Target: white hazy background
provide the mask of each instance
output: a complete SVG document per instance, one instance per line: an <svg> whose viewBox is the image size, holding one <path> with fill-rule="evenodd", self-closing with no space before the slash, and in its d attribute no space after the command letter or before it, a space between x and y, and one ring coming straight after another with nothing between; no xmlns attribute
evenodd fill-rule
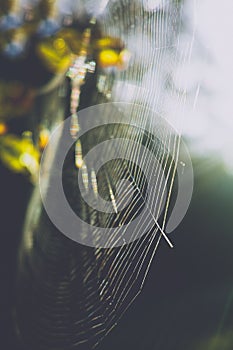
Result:
<svg viewBox="0 0 233 350"><path fill-rule="evenodd" d="M183 76L183 82L186 83L189 103L187 105L187 118L183 128L183 132L192 142L194 152L200 155L208 155L214 158L220 158L224 163L226 168L233 172L233 42L232 38L233 32L233 22L232 18L233 8L233 0L199 0L195 1L191 0L186 0L185 10L186 20L189 27L194 29L194 38L193 49L191 59L188 64L178 68Z"/></svg>

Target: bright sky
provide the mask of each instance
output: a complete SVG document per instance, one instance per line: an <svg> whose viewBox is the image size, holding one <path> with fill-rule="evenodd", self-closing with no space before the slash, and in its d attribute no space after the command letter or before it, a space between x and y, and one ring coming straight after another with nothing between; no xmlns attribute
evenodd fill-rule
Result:
<svg viewBox="0 0 233 350"><path fill-rule="evenodd" d="M200 83L200 89L195 109L191 110L184 127L184 132L193 139L197 151L203 153L208 152L212 155L220 156L225 162L225 164L233 170L233 66L233 43L232 39L233 29L232 12L233 14L233 0L227 0L187 0L186 11L191 25L191 20L195 28L195 39L193 49L193 53L190 64L185 65L179 68L183 73L183 83L185 82L192 98L194 99L194 93ZM189 108L193 105L190 98Z"/></svg>

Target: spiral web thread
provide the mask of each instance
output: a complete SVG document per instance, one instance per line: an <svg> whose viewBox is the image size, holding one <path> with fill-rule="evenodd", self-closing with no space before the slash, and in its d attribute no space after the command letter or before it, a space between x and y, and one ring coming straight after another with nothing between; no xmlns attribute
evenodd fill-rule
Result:
<svg viewBox="0 0 233 350"><path fill-rule="evenodd" d="M104 84L100 90L107 92L106 97L111 100L131 102L152 108L157 114L166 116L166 100L170 94L176 103L174 107L180 114L185 101L185 92L175 91L171 81L171 73L176 65L189 59L192 44L185 48L179 48L179 37L181 33L182 5L179 1L159 1L152 11L149 7L157 1L133 1L126 0L108 2L104 11L98 16L105 34L121 38L132 53L132 58L129 68L123 72L106 73ZM149 136L146 144L152 152L151 159L144 158L144 168L154 161L154 157L162 164L165 175L165 182L162 181L162 175L156 168L156 190L147 188L148 193L159 213L164 199L165 201L164 212L159 224L148 207L147 218L139 223L135 232L135 239L139 236L138 231L146 232L141 238L130 244L125 244L119 248L105 249L96 249L94 263L89 267L83 283L89 290L91 295L98 284L98 300L94 306L91 296L88 302L93 305L92 312L93 327L94 344L98 344L101 338L105 337L116 324L120 317L132 303L141 291L152 261L162 237L161 231L165 229L166 222L179 154L180 134L172 135L170 130L157 129L164 142L158 144L153 136ZM134 197L123 217L115 216L114 220L108 219L110 228L114 221L123 223L133 211L136 215L147 200L142 190L145 184L138 169L120 165L116 162L111 163L111 168L106 167L105 173L109 199L112 203L113 208L116 207L115 199L112 195L111 180L113 176L113 169L117 169L119 178L126 171L129 180L135 185L138 192ZM143 136L140 130L145 128L153 135L156 120L151 120L152 116L146 113L138 114L132 111L131 122L137 125L139 131L134 138L141 145ZM137 164L138 148L130 149L127 150L131 156L132 162ZM127 129L116 130L117 137L126 138ZM130 188L126 188L121 198L122 202L128 196ZM167 154L167 146L172 150L172 158ZM117 239L114 235L112 245L116 244ZM110 85L112 90L110 98L108 94ZM98 229L96 229L96 237L98 237ZM101 141L101 134L97 142ZM91 10L95 12L90 3ZM97 278L97 282L92 282Z"/></svg>
<svg viewBox="0 0 233 350"><path fill-rule="evenodd" d="M43 299L40 295L38 305L43 304L45 309L38 307L37 319L47 317L45 334L49 334L49 322L52 322L51 331L54 337L47 345L58 349L95 346L110 332L141 291L153 259L165 229L179 156L180 133L172 134L171 129L157 128L159 135L154 135L157 119L153 120L153 114L131 109L130 119L136 127L134 131L127 127L115 126L108 131L107 135L127 139L128 135L139 145L143 142L151 152L151 156L142 158L144 169L153 164L155 158L162 165L163 173L156 166L151 176L156 176L156 188L146 188L147 182L141 171L132 164L137 164L139 153L137 147L128 147L126 154L130 154L131 165L117 159L103 169L101 179L93 173L91 164L86 164L85 170L92 179L92 187L98 186L99 190L116 212L114 215L105 216L90 208L84 211L90 222L112 226L117 225L122 226L126 221L139 213L142 207L147 206L148 195L158 215L152 214L151 208L147 207L147 214L138 224L136 229L132 234L132 242L116 248L117 235L112 236L111 249L83 247L79 248L72 246L73 242L59 241L56 234L43 234L43 228L33 236L37 245L41 245L46 261L31 253L31 265L51 266L43 280L34 281L36 291L37 285L42 286ZM179 38L181 34L182 18L182 3L178 1L144 1L119 0L102 3L94 1L79 2L90 13L97 17L105 34L121 38L129 49L132 55L130 66L125 72L107 71L101 72L98 78L101 92L107 100L131 102L151 108L158 115L166 117L166 100L172 95L176 113L181 113L180 119L182 124L182 108L185 102L185 92L176 90L172 84L171 72L178 63L187 61L190 55L191 45L185 48L179 48ZM127 178L134 188L134 195L123 216L117 207L120 203L115 201L115 178ZM106 129L94 135L96 144L106 139ZM130 193L130 188L126 186L120 199L123 203ZM93 238L98 247L98 226L93 231ZM52 314L59 315L55 323ZM139 131L147 129L147 136L145 141L145 133ZM46 349L46 345L41 345L40 349ZM25 327L32 327L32 321ZM41 333L41 323L37 327ZM162 216L158 217L163 206ZM157 138L164 141L158 143ZM58 266L57 261L63 263Z"/></svg>

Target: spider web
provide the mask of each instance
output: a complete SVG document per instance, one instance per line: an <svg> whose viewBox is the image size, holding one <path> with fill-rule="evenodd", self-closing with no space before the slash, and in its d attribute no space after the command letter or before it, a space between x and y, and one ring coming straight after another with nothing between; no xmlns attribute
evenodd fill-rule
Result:
<svg viewBox="0 0 233 350"><path fill-rule="evenodd" d="M122 72L108 69L99 71L97 77L99 92L96 97L96 103L107 101L120 101L131 102L142 106L141 112L132 108L129 112L133 127L122 125L110 125L87 135L85 140L81 139L84 154L93 146L113 137L136 141L138 145L142 144L151 151L151 157L143 158L144 169L152 165L155 157L162 165L163 173L155 166L151 176L156 176L156 188L147 188L148 180L137 166L139 148L127 147L127 142L122 144L122 150L131 155L131 163L121 159L116 159L106 165L96 174L92 172L93 165L87 163L85 171L89 180L88 186L98 186L98 191L108 202L116 212L109 215L95 210L86 205L74 188L77 181L77 169L71 169L73 149L66 159L63 177L67 199L74 210L87 221L93 224L93 240L98 247L98 226L121 228L125 222L134 218L146 204L148 196L156 209L158 216L153 216L149 207L132 234L132 242L116 248L117 235L111 238L111 248L91 248L76 244L60 234L51 224L43 209L38 211L39 195L35 192L26 224L24 239L21 250L21 285L23 289L18 308L18 320L19 330L23 339L29 346L40 349L63 349L95 347L113 328L141 291L164 230L175 179L176 168L179 155L180 136L158 126L158 135L154 135L154 128L158 122L151 110L155 111L157 115L166 117L166 102L169 95L174 97L174 110L180 114L185 101L185 93L176 91L172 85L171 74L175 64L189 60L190 48L179 49L179 39L182 23L182 4L178 1L139 1L121 0L105 2L87 1L81 3L87 12L96 16L105 34L121 38L130 51L132 56L128 69ZM122 190L120 202L115 202L117 183L118 179L126 179L130 185ZM124 210L118 210L118 206L126 200L132 189L134 197ZM105 119L109 112L106 106ZM115 113L123 113L116 108ZM169 154L168 149L173 151Z"/></svg>

